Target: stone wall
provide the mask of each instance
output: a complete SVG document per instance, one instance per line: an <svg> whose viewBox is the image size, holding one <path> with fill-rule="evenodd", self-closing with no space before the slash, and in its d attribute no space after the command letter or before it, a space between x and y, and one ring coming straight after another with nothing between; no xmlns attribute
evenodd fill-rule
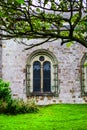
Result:
<svg viewBox="0 0 87 130"><path fill-rule="evenodd" d="M2 60L2 67L3 65L2 74L4 79L10 81L11 83L11 88L13 96L14 97L20 98L27 99L26 94L26 64L28 56L34 51L38 49L45 49L52 52L57 57L58 61L58 70L59 92L59 96L57 97L51 97L47 96L43 97L44 96L31 97L34 99L35 99L38 104L60 103L83 103L87 100L81 97L81 60L85 52L87 52L87 49L81 45L77 43L76 43L69 48L66 47L66 45L61 46L60 44L60 40L58 40L52 43L53 42L49 43L49 42L44 44L40 46L35 47L32 49L25 51L23 50L27 47L26 46L19 44L16 43L12 40L8 40L10 41L4 41L3 44L2 49L3 47ZM29 42L32 43L36 43L36 40L33 40ZM38 41L39 43L39 40Z"/></svg>

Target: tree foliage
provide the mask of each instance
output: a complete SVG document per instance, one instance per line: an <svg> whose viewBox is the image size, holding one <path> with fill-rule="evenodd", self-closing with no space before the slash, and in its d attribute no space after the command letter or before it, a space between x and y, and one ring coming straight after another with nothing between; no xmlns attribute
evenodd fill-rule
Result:
<svg viewBox="0 0 87 130"><path fill-rule="evenodd" d="M42 43L49 41L57 40L58 38L62 39L61 41L61 45L62 45L67 42L72 43L72 41L74 41L78 42L84 46L87 47L87 10L86 6L87 4L86 0L0 0L0 31L1 29L0 38L3 39L20 38L25 38L29 39L38 38L43 38L44 40ZM32 49L33 45L29 47L30 49L31 47Z"/></svg>

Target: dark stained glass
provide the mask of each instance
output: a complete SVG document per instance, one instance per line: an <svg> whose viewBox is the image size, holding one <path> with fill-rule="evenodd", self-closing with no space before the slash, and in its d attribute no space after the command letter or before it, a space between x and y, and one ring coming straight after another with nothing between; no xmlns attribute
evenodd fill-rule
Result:
<svg viewBox="0 0 87 130"><path fill-rule="evenodd" d="M33 92L40 92L41 88L40 90L41 79L40 74L40 70L41 66L39 61L35 61L33 64Z"/></svg>
<svg viewBox="0 0 87 130"><path fill-rule="evenodd" d="M44 61L43 68L43 91L46 92L50 92L51 84L51 69L50 62L46 61L45 63Z"/></svg>
<svg viewBox="0 0 87 130"><path fill-rule="evenodd" d="M40 61L44 61L44 56L40 56L39 59Z"/></svg>

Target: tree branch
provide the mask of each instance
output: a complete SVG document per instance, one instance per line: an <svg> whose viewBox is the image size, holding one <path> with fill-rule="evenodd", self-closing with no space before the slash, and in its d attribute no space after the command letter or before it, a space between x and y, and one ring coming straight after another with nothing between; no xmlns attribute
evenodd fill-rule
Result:
<svg viewBox="0 0 87 130"><path fill-rule="evenodd" d="M37 46L41 45L49 41L51 39L49 38L47 39L42 42L35 44L28 45L31 47L25 48L25 50L27 50Z"/></svg>

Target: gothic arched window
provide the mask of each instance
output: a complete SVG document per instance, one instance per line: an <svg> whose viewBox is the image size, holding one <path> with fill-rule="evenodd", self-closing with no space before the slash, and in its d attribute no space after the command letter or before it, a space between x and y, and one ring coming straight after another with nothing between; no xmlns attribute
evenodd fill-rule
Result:
<svg viewBox="0 0 87 130"><path fill-rule="evenodd" d="M26 92L27 90L27 96L34 95L58 95L58 67L57 60L55 56L49 52L45 50L39 50L34 52L33 52L28 59L27 64L26 82L26 88L27 86Z"/></svg>
<svg viewBox="0 0 87 130"><path fill-rule="evenodd" d="M87 53L85 53L85 55L83 57L81 62L82 66L82 70L81 81L82 91L82 95L87 95Z"/></svg>

